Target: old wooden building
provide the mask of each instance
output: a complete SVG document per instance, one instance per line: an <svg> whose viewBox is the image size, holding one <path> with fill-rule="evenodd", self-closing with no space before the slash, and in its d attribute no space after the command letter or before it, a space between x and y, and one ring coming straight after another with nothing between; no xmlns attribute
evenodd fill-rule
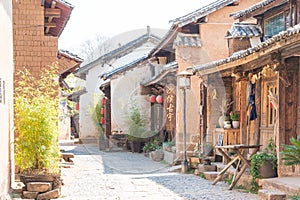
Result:
<svg viewBox="0 0 300 200"><path fill-rule="evenodd" d="M261 151L265 148L270 138L275 139L279 167L278 168L278 175L282 176L299 174L300 170L299 167L288 167L283 164L281 152L282 150L282 144L290 144L290 138L300 136L300 104L299 97L300 85L299 80L300 72L299 63L300 38L299 13L299 1L285 1L265 0L246 9L230 15L241 22L233 24L227 35L228 43L231 50L231 55L227 58L196 66L191 68L205 83L207 87L207 108L212 112L216 106L221 104L223 99L227 99L228 107L227 114L231 112L240 114L240 127L237 129L222 129L215 118L208 116L208 128L211 132L212 138L216 142L218 133L235 132L234 141L229 141L242 144L262 144ZM220 88L224 88L224 93L220 93Z"/></svg>

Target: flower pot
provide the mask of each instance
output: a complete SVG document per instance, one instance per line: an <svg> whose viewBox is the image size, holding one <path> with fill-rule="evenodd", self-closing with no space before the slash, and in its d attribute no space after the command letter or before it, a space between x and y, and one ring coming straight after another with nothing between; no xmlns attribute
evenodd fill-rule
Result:
<svg viewBox="0 0 300 200"><path fill-rule="evenodd" d="M224 128L226 129L230 129L231 127L231 122L229 121L224 121Z"/></svg>
<svg viewBox="0 0 300 200"><path fill-rule="evenodd" d="M151 159L155 161L162 161L164 157L164 155L163 151L158 151L160 150L156 151L149 152L151 153L149 154Z"/></svg>
<svg viewBox="0 0 300 200"><path fill-rule="evenodd" d="M236 129L239 128L239 121L232 121L232 127Z"/></svg>
<svg viewBox="0 0 300 200"><path fill-rule="evenodd" d="M261 176L261 178L268 178L277 177L277 168L273 166L272 161L274 160L270 159L267 159L264 164L259 167L259 172Z"/></svg>

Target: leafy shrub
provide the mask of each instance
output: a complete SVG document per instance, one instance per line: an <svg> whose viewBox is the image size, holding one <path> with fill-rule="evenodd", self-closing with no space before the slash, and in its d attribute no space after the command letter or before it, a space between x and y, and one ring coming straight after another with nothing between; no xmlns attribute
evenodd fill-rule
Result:
<svg viewBox="0 0 300 200"><path fill-rule="evenodd" d="M50 173L58 173L59 169L58 165L60 156L59 154L58 137L58 79L57 74L58 65L55 63L47 69L45 69L41 72L40 79L36 78L25 68L17 73L17 78L15 84L15 102L14 106L15 110L15 130L16 134L15 147L16 163L19 167L21 172L27 171L29 172L35 170L42 171L46 171Z"/></svg>
<svg viewBox="0 0 300 200"><path fill-rule="evenodd" d="M284 164L289 166L292 165L299 165L300 163L300 137L298 137L297 140L294 138L290 138L290 143L291 141L292 145L288 145L284 144L283 147L284 148L282 152L280 152L283 156L282 160L284 160Z"/></svg>

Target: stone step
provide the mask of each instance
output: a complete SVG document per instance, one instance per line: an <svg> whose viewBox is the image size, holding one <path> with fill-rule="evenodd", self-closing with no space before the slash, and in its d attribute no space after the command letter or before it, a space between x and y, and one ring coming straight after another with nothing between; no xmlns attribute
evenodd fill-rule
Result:
<svg viewBox="0 0 300 200"><path fill-rule="evenodd" d="M209 165L199 164L198 167L199 172L203 172L214 171L216 172L217 170L217 166L213 164Z"/></svg>
<svg viewBox="0 0 300 200"><path fill-rule="evenodd" d="M262 187L262 189L273 190L280 191L291 196L300 194L300 177L278 177L280 178L276 178L262 179L260 180Z"/></svg>
<svg viewBox="0 0 300 200"><path fill-rule="evenodd" d="M204 174L204 175L207 180L214 181L219 173L220 172L212 171L207 171L202 173ZM229 178L227 173L226 173L221 177L223 178L219 181L224 181L228 179Z"/></svg>
<svg viewBox="0 0 300 200"><path fill-rule="evenodd" d="M286 200L286 194L282 192L277 190L272 190L262 189L258 191L258 196L260 200Z"/></svg>

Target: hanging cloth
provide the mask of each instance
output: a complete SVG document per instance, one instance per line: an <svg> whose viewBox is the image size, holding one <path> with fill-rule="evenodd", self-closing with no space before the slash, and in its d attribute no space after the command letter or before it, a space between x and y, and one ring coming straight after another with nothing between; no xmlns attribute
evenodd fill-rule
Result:
<svg viewBox="0 0 300 200"><path fill-rule="evenodd" d="M255 95L256 87L256 83L252 84L254 83L249 82L248 89L248 99L247 106L249 110L250 108L250 114L249 118L250 122L251 120L255 120L257 117L255 101Z"/></svg>

